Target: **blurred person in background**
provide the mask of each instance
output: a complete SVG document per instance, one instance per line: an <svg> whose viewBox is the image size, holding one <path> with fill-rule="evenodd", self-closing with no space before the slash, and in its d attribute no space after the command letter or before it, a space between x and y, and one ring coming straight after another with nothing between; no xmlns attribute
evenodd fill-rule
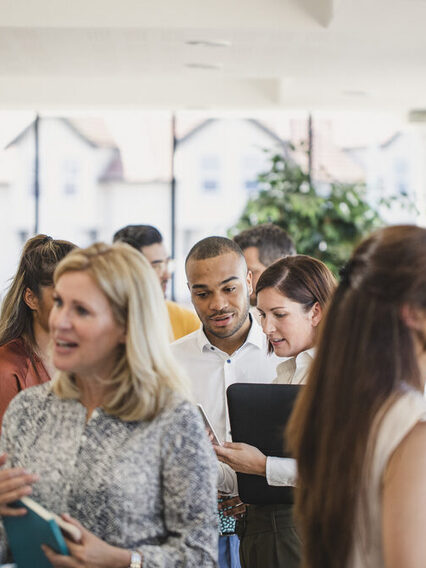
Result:
<svg viewBox="0 0 426 568"><path fill-rule="evenodd" d="M57 264L76 246L67 241L55 240L48 236L39 234L27 241L23 249L18 268L2 304L0 318L0 424L5 411L11 399L23 389L48 381L52 375L54 369L49 351L49 335L48 320L50 311L53 305L53 274Z"/></svg>
<svg viewBox="0 0 426 568"><path fill-rule="evenodd" d="M78 542L66 539L71 557L59 555L43 545L43 549L53 567L118 568L159 566L197 568L215 568L217 555L216 483L217 463L198 411L187 399L187 379L172 356L168 336L167 312L157 278L144 256L122 242L114 245L97 244L71 252L58 266L55 272L54 304L49 321L53 345L53 361L58 372L53 381L27 390L15 397L5 414L1 439L1 450L7 453L0 458L0 509L0 515L23 514L22 509L12 509L8 504L27 493L44 507L58 514L67 513L66 519L80 530L82 537Z"/></svg>
<svg viewBox="0 0 426 568"><path fill-rule="evenodd" d="M288 233L277 225L270 223L255 226L245 230L233 237L233 239L239 246L242 250L245 257L248 269L252 272L252 281L253 291L250 297L250 302L252 306L256 307L256 295L255 291L259 277L266 268L279 259L296 254L295 245ZM257 317L257 311L254 312Z"/></svg>
<svg viewBox="0 0 426 568"><path fill-rule="evenodd" d="M379 230L361 243L342 272L342 278L330 304L307 384L297 402L287 430L289 445L298 465L298 489L296 493L296 517L303 537L303 568L423 568L426 564L426 402L423 395L426 375L426 229L413 226L394 226Z"/></svg>
<svg viewBox="0 0 426 568"><path fill-rule="evenodd" d="M170 265L172 261L166 250L161 233L155 227L148 225L129 225L115 232L113 239L114 242L120 241L125 242L140 251L147 259L156 272L165 296L172 272ZM174 341L194 331L200 327L200 322L195 313L181 306L175 302L166 300L166 304L172 329Z"/></svg>

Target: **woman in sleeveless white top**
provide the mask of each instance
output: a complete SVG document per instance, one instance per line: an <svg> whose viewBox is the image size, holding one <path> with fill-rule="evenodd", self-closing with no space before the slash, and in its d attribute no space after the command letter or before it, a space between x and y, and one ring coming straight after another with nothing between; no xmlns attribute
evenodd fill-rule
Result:
<svg viewBox="0 0 426 568"><path fill-rule="evenodd" d="M357 247L341 273L341 281L328 307L307 385L301 392L287 428L287 440L298 465L296 503L295 508L303 540L304 568L426 568L426 401L424 397L426 370L426 228L406 225L387 227L372 234Z"/></svg>

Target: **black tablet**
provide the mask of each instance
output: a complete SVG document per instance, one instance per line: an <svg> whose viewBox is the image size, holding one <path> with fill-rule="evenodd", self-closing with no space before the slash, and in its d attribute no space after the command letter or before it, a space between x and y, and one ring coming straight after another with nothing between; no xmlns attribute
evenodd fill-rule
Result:
<svg viewBox="0 0 426 568"><path fill-rule="evenodd" d="M236 383L227 388L227 397L232 438L233 442L242 442L255 446L268 456L283 457L291 457L285 449L284 436L284 431L294 406L295 401L302 387L301 385L261 384L252 383ZM247 474L237 473L239 495L242 501L248 504L293 504L293 488L269 486L265 477Z"/></svg>

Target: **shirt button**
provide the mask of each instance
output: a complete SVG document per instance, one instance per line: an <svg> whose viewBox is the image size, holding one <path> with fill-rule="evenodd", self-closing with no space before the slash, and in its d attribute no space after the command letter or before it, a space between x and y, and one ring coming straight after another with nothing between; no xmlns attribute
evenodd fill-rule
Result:
<svg viewBox="0 0 426 568"><path fill-rule="evenodd" d="M230 364L231 363L231 359L228 359L227 362L228 363Z"/></svg>

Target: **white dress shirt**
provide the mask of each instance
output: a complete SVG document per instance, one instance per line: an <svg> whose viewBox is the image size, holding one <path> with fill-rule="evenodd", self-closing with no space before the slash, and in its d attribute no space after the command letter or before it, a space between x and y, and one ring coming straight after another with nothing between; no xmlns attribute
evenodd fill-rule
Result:
<svg viewBox="0 0 426 568"><path fill-rule="evenodd" d="M315 353L315 348L311 348L298 354L296 357L292 357L278 364L276 371L277 373L276 379L274 379L274 383L279 384L304 384L306 381L308 372Z"/></svg>
<svg viewBox="0 0 426 568"><path fill-rule="evenodd" d="M304 384L307 378L308 372L313 359L315 349L311 348L279 364L277 368L277 376L273 383L280 384ZM296 460L292 458L286 458L272 457L268 456L266 460L266 478L269 485L274 486L296 486L297 470Z"/></svg>
<svg viewBox="0 0 426 568"><path fill-rule="evenodd" d="M196 331L178 340L171 345L172 350L176 358L186 371L191 383L192 392L196 402L202 405L212 425L221 441L231 441L229 420L226 395L226 390L231 384L244 382L251 383L271 383L276 375L276 367L281 360L273 354L268 355L266 338L257 322L251 317L251 327L245 343L235 352L229 355L211 344L202 329ZM225 464L221 464L218 481L220 490L229 493L237 493L235 472Z"/></svg>

